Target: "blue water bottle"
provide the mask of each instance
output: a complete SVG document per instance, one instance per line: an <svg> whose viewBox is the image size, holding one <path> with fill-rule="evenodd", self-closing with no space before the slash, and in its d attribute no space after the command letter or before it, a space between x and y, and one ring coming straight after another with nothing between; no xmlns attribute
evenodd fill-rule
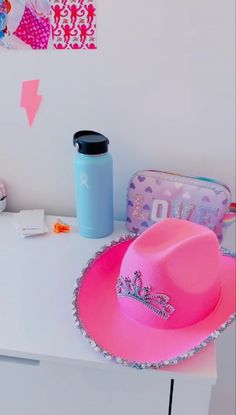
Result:
<svg viewBox="0 0 236 415"><path fill-rule="evenodd" d="M99 238L107 236L113 232L113 166L112 157L108 151L109 140L101 134L93 131L85 130L74 133L73 143L78 151L75 158L75 174L76 196L76 207L79 231L79 235L89 238Z"/></svg>

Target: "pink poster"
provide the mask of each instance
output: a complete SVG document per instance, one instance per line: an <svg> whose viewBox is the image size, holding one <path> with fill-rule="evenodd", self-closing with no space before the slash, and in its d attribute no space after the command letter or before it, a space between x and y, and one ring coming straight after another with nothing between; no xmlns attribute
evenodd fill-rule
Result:
<svg viewBox="0 0 236 415"><path fill-rule="evenodd" d="M96 49L96 11L95 0L0 0L0 51L6 49L69 49Z"/></svg>

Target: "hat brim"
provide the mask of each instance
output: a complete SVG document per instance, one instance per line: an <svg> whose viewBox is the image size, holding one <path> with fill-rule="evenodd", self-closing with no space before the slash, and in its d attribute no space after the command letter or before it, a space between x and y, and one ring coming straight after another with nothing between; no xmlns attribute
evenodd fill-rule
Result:
<svg viewBox="0 0 236 415"><path fill-rule="evenodd" d="M133 238L127 237L104 248L91 259L86 269L82 270L82 275L77 281L73 300L75 320L84 337L88 338L94 349L100 352L107 358L128 366L143 368L159 368L177 363L195 354L201 350L217 337L235 318L235 260L232 253L228 252L222 253L220 271L222 286L221 295L217 305L210 315L196 324L178 329L157 329L146 326L132 319L121 311L116 293L116 284L120 269L122 259Z"/></svg>

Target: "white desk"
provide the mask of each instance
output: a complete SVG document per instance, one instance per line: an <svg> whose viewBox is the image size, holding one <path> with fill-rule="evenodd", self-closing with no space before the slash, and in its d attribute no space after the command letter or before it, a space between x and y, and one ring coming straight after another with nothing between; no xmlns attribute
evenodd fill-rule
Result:
<svg viewBox="0 0 236 415"><path fill-rule="evenodd" d="M72 415L76 412L80 415L92 415L95 410L98 415L117 415L121 413L140 415L146 413L158 415L207 415L212 385L216 382L216 368L215 345L211 345L196 356L178 365L159 371L147 370L141 371L123 367L107 361L92 349L82 337L74 322L72 314L72 299L75 282L77 277L89 258L103 245L127 233L123 222L116 222L114 234L104 239L92 240L78 237L75 218L65 218L65 222L72 224L72 232L68 234L54 234L52 230L49 234L24 239L17 237L12 213L1 213L0 218L0 415ZM174 387L171 412L170 403L171 378L174 380ZM56 217L47 217L47 223L50 229Z"/></svg>

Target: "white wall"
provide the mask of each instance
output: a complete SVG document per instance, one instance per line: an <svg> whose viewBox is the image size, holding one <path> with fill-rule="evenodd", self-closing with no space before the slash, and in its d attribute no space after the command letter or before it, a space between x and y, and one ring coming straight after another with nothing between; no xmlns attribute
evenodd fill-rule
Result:
<svg viewBox="0 0 236 415"><path fill-rule="evenodd" d="M75 206L72 163L74 154L72 143L73 132L80 129L95 129L107 135L111 142L110 149L114 157L114 168L115 212L117 219L125 216L125 202L127 183L134 171L144 168L153 168L193 175L204 175L217 178L234 188L234 0L147 0L142 2L135 0L97 0L98 51L11 52L0 54L1 90L0 95L0 175L7 182L9 197L8 210L17 210L25 208L44 207L47 213L62 215L75 215ZM29 129L24 111L19 105L22 80L40 79L40 91L43 96L43 102L33 127ZM229 393L224 386L225 382L221 382L221 393L226 406L228 393L232 404L233 394L232 383ZM220 363L224 362L225 351L232 341L231 334L224 349L220 349ZM217 415L217 406L211 410ZM224 368L225 378L229 372Z"/></svg>
<svg viewBox="0 0 236 415"><path fill-rule="evenodd" d="M197 174L215 177L233 187L234 154L234 0L185 0L173 1L165 0L129 1L97 0L98 51L9 52L0 54L1 89L0 134L0 175L7 181L9 192L9 210L43 206L48 213L75 215L75 207L72 162L74 151L72 147L72 135L76 130L85 128L96 129L107 135L111 142L110 149L114 157L115 189L115 213L118 218L124 217L127 182L134 171L144 168L154 168L184 173L192 175ZM43 96L43 102L33 127L29 129L24 111L19 105L22 80L41 79L40 91Z"/></svg>

